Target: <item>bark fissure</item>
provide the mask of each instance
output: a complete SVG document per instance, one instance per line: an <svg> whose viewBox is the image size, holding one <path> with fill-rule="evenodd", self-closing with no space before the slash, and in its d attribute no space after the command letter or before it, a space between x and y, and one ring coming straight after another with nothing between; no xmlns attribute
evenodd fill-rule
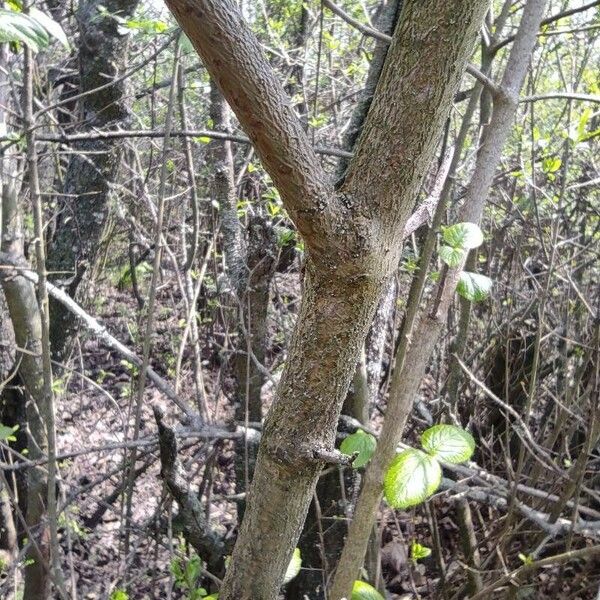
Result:
<svg viewBox="0 0 600 600"><path fill-rule="evenodd" d="M276 597L311 500L323 463L310 457L305 448L333 448L338 417L385 282L398 263L404 228L425 173L433 159L439 137L488 4L485 0L438 2L425 6L416 0L405 2L365 126L343 187L336 194L315 157L314 151L282 88L271 71L258 44L232 0L166 0L252 141L305 242L307 250L302 304L277 396L266 420L244 520L220 594L224 600L270 600Z"/></svg>

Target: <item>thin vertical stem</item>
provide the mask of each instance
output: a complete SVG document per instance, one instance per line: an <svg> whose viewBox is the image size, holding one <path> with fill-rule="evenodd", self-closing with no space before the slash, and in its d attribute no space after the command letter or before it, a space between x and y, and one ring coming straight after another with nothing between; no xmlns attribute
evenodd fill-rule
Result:
<svg viewBox="0 0 600 600"><path fill-rule="evenodd" d="M137 440L139 436L144 392L146 381L146 371L148 367L154 329L154 312L162 252L162 233L164 216L166 184L168 172L168 153L170 149L171 134L177 87L180 52L179 36L176 43L172 75L165 126L165 135L163 144L162 159L158 196L157 215L155 233L155 251L152 276L148 295L146 328L143 343L143 350L142 365L139 371L133 440ZM125 523L124 552L126 555L129 549L133 490L135 479L135 465L137 457L137 448L134 446L130 454L125 504Z"/></svg>
<svg viewBox="0 0 600 600"><path fill-rule="evenodd" d="M59 544L57 528L57 503L56 490L57 478L55 412L49 332L49 303L46 285L47 278L44 236L44 221L40 190L33 110L33 55L29 47L24 46L24 82L23 107L27 152L27 166L33 214L35 240L36 262L38 276L37 297L41 323L42 369L43 377L42 398L36 398L38 410L46 425L48 461L47 490L47 507L51 546L50 553L52 574L60 596L66 598L59 558Z"/></svg>

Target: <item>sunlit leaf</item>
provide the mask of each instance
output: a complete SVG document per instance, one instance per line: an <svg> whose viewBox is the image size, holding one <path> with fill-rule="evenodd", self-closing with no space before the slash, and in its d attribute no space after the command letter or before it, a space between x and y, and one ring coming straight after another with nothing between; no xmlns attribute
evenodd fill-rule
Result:
<svg viewBox="0 0 600 600"><path fill-rule="evenodd" d="M59 23L41 11L35 8L30 8L29 16L39 23L48 33L52 37L53 37L67 49L70 49L70 45L66 35L63 29Z"/></svg>
<svg viewBox="0 0 600 600"><path fill-rule="evenodd" d="M65 33L59 23L41 11L35 8L30 9L29 14L23 14L14 3L9 5L13 10L0 9L0 42L20 42L27 45L32 51L36 52L48 46L51 38L56 38L66 49L70 47Z"/></svg>
<svg viewBox="0 0 600 600"><path fill-rule="evenodd" d="M463 259L465 252L462 248L454 248L450 246L445 245L440 247L439 252L440 257L449 267L453 268L458 267Z"/></svg>
<svg viewBox="0 0 600 600"><path fill-rule="evenodd" d="M486 276L479 274L465 271L460 274L460 278L456 289L457 293L466 299L473 302L477 302L485 300L490 294L493 284L491 279Z"/></svg>
<svg viewBox="0 0 600 600"><path fill-rule="evenodd" d="M479 247L483 242L483 233L477 224L468 222L463 222L442 228L442 236L445 243L453 248L470 249Z"/></svg>
<svg viewBox="0 0 600 600"><path fill-rule="evenodd" d="M454 463L460 463L470 459L475 449L475 442L471 434L462 428L446 424L440 424L429 428L421 435L421 443L423 448L431 455L443 462Z"/></svg>
<svg viewBox="0 0 600 600"><path fill-rule="evenodd" d="M383 596L377 591L374 587L367 583L359 580L356 580L354 583L351 598L351 600L384 600Z"/></svg>
<svg viewBox="0 0 600 600"><path fill-rule="evenodd" d="M10 10L0 9L0 42L20 42L26 44L32 51L37 52L48 45L50 39L48 33L39 23L29 16L22 13Z"/></svg>
<svg viewBox="0 0 600 600"><path fill-rule="evenodd" d="M544 173L553 173L559 170L562 164L562 160L558 157L548 157L542 160L542 169Z"/></svg>
<svg viewBox="0 0 600 600"><path fill-rule="evenodd" d="M285 574L284 580L284 584L286 584L293 579L299 574L302 564L301 553L299 548L295 548L292 558L289 564Z"/></svg>
<svg viewBox="0 0 600 600"><path fill-rule="evenodd" d="M416 562L417 561L429 557L432 553L431 549L427 547L422 545L415 541L412 541L410 548L410 556L412 560Z"/></svg>
<svg viewBox="0 0 600 600"><path fill-rule="evenodd" d="M403 509L420 504L435 492L439 486L442 474L440 465L435 458L419 450L409 449L398 454L391 464L384 478L384 494L389 505L395 508Z"/></svg>

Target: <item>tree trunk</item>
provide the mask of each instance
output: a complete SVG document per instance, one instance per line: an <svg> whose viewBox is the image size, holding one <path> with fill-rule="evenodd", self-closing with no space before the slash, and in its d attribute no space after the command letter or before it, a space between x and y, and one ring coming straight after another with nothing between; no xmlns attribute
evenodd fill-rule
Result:
<svg viewBox="0 0 600 600"><path fill-rule="evenodd" d="M404 227L426 169L430 166L442 128L488 4L484 0L420 2L413 0L404 5L371 109L342 188L335 194L320 167L315 154L282 89L271 72L259 46L232 0L168 0L167 2L245 128L304 239L307 250L303 302L276 400L266 421L244 520L220 594L222 600L272 600L276 597L310 503L323 462L321 455L332 452L339 413L385 281L398 264Z"/></svg>
<svg viewBox="0 0 600 600"><path fill-rule="evenodd" d="M384 475L394 456L421 380L441 331L465 260L457 267L443 270L440 282L432 295L429 305L420 318L405 353L397 359L390 390L386 416L376 449L366 471L365 481L331 591L331 600L338 600L348 595L352 587L352 581L357 577L366 552L366 539L377 513L382 494ZM518 104L518 97L535 43L546 0L529 0L525 8L516 41L510 55L500 89L496 95L489 131L479 152L474 173L467 190L466 198L460 213L460 221L479 222L494 174L500 160L502 149L510 131Z"/></svg>
<svg viewBox="0 0 600 600"><path fill-rule="evenodd" d="M66 172L60 217L48 256L47 269L53 273L54 283L63 286L73 298L85 272L93 267L109 210L112 186L116 178L121 160L123 143L96 139L76 142L72 149L81 152L72 155ZM118 128L127 122L129 112L126 103L127 82L117 80L127 67L128 37L121 32L121 26L115 17L124 18L132 17L139 0L80 0L76 15L79 28L79 93L87 93L80 101L80 112L84 130L104 130ZM58 302L52 301L51 337L53 353L58 360L63 360L77 323L73 315Z"/></svg>
<svg viewBox="0 0 600 600"><path fill-rule="evenodd" d="M13 393L11 402L22 400L25 404L28 456L33 461L47 456L47 436L45 419L48 415L47 410L42 359L42 323L34 286L16 272L3 269L0 273L0 281L14 332L14 340L19 351L16 360L19 376L25 387L25 393ZM27 469L26 524L29 530L25 580L24 597L33 600L47 600L50 592L49 566L50 562L50 537L46 519L47 479L47 469L42 465ZM14 155L7 151L0 162L1 199L2 203L0 231L0 253L7 255L18 263L24 263L23 248L24 239L21 207L19 201L19 177ZM6 132L6 113L4 109L8 102L0 102L0 133ZM7 47L3 43L0 61L7 66ZM8 74L8 69L2 69L3 79ZM9 90L6 84L0 86L4 91ZM23 406L14 408L23 411Z"/></svg>

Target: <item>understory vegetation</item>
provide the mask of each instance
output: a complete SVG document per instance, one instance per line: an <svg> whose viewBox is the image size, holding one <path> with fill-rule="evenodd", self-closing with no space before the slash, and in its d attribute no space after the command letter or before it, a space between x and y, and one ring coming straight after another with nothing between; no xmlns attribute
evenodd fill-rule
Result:
<svg viewBox="0 0 600 600"><path fill-rule="evenodd" d="M0 598L31 600L63 599L308 600L600 598L600 2L580 0L220 0L9 0L0 6Z"/></svg>

